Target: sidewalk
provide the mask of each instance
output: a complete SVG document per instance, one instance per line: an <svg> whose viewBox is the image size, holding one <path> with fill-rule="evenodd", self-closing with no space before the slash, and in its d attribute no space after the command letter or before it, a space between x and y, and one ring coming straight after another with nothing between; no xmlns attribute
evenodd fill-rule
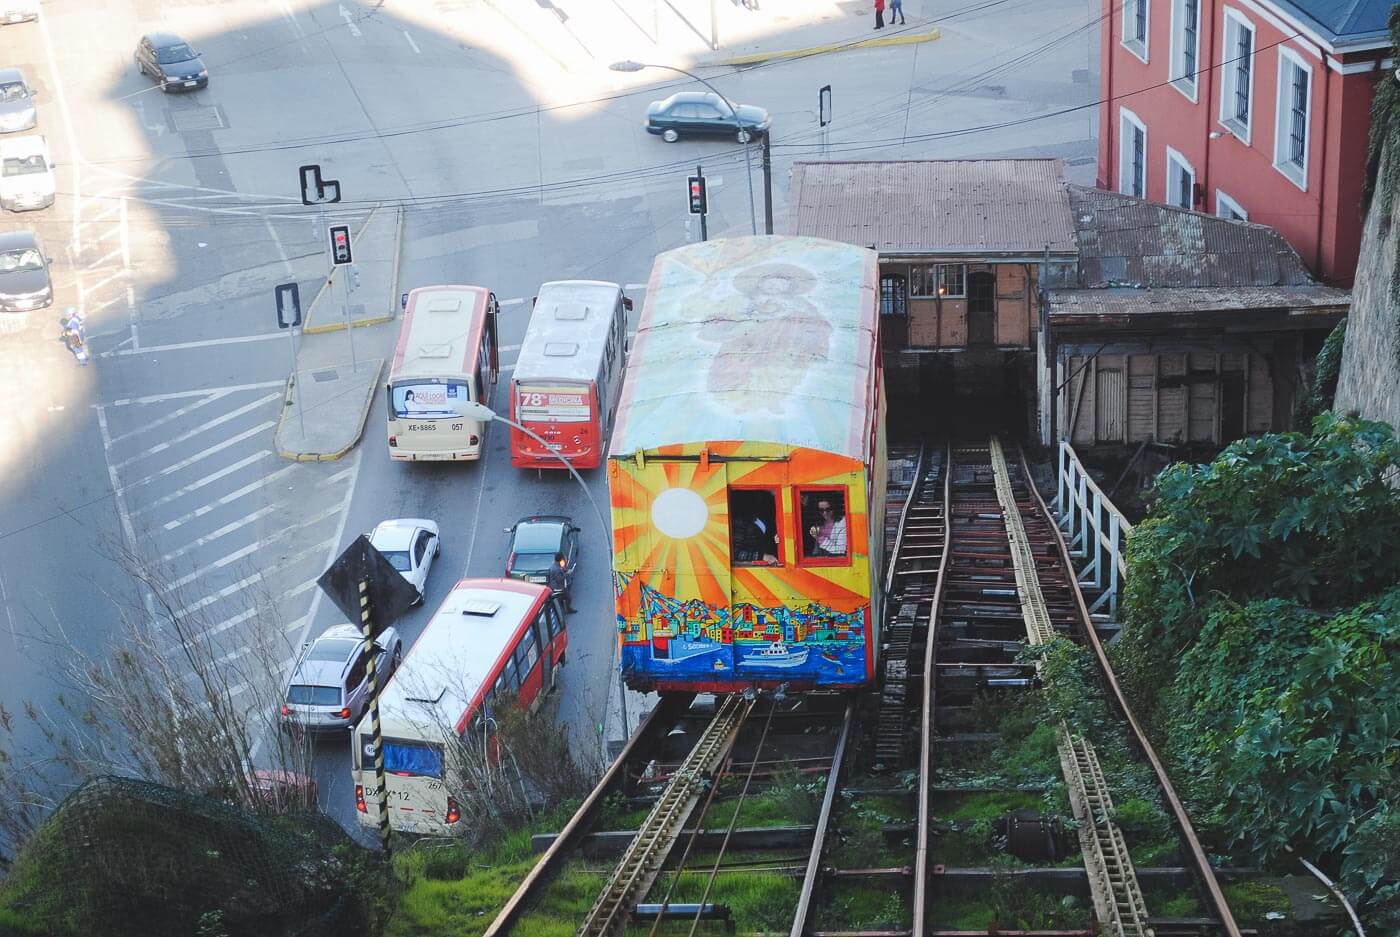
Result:
<svg viewBox="0 0 1400 937"><path fill-rule="evenodd" d="M360 287L354 288L346 268L332 268L304 314L304 321L296 342L295 366L288 378L283 410L274 435L280 457L301 461L327 461L341 458L359 441L380 382L384 350L391 347L397 327L399 257L402 249L403 210L375 209L351 238Z"/></svg>
<svg viewBox="0 0 1400 937"><path fill-rule="evenodd" d="M620 670L615 663L610 666L610 679L605 718L605 741L609 759L615 758L645 716L660 701L656 693L643 694L625 688L621 681ZM625 698L626 716L624 721L622 710L624 703L619 694L620 687Z"/></svg>

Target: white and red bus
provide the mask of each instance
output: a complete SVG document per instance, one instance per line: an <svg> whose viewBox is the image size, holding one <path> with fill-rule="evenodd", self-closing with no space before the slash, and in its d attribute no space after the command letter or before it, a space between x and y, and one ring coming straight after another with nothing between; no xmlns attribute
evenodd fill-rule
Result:
<svg viewBox="0 0 1400 937"><path fill-rule="evenodd" d="M451 773L468 752L481 759L487 756L494 707L505 703L534 708L556 684L557 670L564 662L567 640L564 614L547 586L508 579L463 579L451 590L380 695L379 708L391 828L412 833L448 833L461 817L452 790L461 790ZM366 715L353 732L352 771L357 816L363 825L378 827L378 813L370 722Z"/></svg>
<svg viewBox="0 0 1400 937"><path fill-rule="evenodd" d="M541 286L513 373L510 404L513 421L524 426L544 440L544 445L518 429L511 430L511 461L515 467L563 469L558 457L566 458L575 468L594 468L600 465L615 415L626 358L626 313L633 306L618 284L598 281L549 281Z"/></svg>
<svg viewBox="0 0 1400 937"><path fill-rule="evenodd" d="M497 332L498 302L490 291L481 287L445 285L413 289L408 296L387 385L389 454L392 460L475 460L481 457L486 428L481 422L463 417L457 404L476 401L488 406L498 373L499 359Z"/></svg>

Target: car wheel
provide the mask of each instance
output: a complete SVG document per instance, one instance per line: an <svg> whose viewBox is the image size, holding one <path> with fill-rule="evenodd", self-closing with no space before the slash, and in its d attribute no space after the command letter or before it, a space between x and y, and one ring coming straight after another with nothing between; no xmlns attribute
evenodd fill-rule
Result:
<svg viewBox="0 0 1400 937"><path fill-rule="evenodd" d="M421 605L424 601L425 597L424 591L420 589L417 594L416 598L412 604L415 606Z"/></svg>
<svg viewBox="0 0 1400 937"><path fill-rule="evenodd" d="M668 128L662 132L662 139L668 143L674 143L678 141L679 137L679 133L673 128Z"/></svg>
<svg viewBox="0 0 1400 937"><path fill-rule="evenodd" d="M440 545L440 541L436 541L434 549L434 558L435 560L440 557L441 548Z"/></svg>
<svg viewBox="0 0 1400 937"><path fill-rule="evenodd" d="M394 654L391 663L390 672L391 676L400 667L402 660L402 644L398 644L395 648Z"/></svg>
<svg viewBox="0 0 1400 937"><path fill-rule="evenodd" d="M748 143L751 139L751 133L746 129L739 129L737 136L738 142L743 143Z"/></svg>

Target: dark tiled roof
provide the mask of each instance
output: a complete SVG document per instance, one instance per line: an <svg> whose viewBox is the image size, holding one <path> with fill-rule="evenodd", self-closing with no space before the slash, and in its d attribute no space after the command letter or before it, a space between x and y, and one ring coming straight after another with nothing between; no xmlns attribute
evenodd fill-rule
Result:
<svg viewBox="0 0 1400 937"><path fill-rule="evenodd" d="M1308 286L1314 282L1295 251L1274 229L1261 225L1237 222L1084 186L1066 186L1079 242L1079 288L1127 287L1150 288L1272 286Z"/></svg>
<svg viewBox="0 0 1400 937"><path fill-rule="evenodd" d="M1192 313L1230 313L1254 310L1313 310L1322 313L1343 311L1350 305L1349 291L1314 284L1293 286L1210 288L1162 288L1147 290L1124 288L1054 290L1047 292L1047 307L1052 318L1066 324L1075 316L1110 317Z"/></svg>
<svg viewBox="0 0 1400 937"><path fill-rule="evenodd" d="M1076 242L1064 185L1064 165L1057 159L989 159L981 160L863 161L802 162L795 163L791 200L792 233L829 239L875 249L885 255L1038 255L1047 249L1055 254L1073 254Z"/></svg>

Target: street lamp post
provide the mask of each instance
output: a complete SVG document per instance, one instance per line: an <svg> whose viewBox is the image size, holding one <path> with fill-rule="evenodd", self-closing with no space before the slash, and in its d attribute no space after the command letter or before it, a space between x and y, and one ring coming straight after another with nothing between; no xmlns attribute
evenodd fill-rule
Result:
<svg viewBox="0 0 1400 937"><path fill-rule="evenodd" d="M750 143L751 135L743 126L736 106L709 81L693 73L675 66L651 63L642 63L631 60L625 60L609 65L611 70L621 72L637 72L647 68L658 68L672 71L688 77L702 84L720 98L730 110L734 118L737 139L745 146L746 169L751 215L751 228L753 234L757 234L756 210L754 201ZM765 193L765 214L767 233L772 233L770 224L772 199L771 190L771 179L765 171L766 188ZM765 132L765 154L768 152L767 141L767 132ZM769 164L765 155L765 167Z"/></svg>

